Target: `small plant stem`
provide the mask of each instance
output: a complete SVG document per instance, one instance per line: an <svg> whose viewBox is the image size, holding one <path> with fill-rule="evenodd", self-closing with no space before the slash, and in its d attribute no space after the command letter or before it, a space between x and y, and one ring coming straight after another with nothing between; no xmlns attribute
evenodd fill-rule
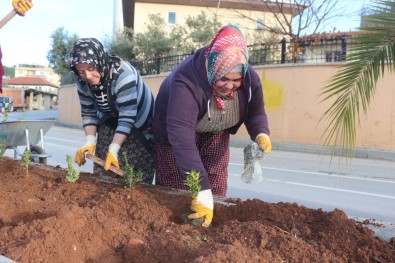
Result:
<svg viewBox="0 0 395 263"><path fill-rule="evenodd" d="M31 156L31 152L26 148L23 154L21 161L21 165L25 167L26 171L26 176L30 175L29 174L29 165Z"/></svg>
<svg viewBox="0 0 395 263"><path fill-rule="evenodd" d="M124 159L124 163L123 169L125 173L125 183L126 187L133 188L137 183L139 181L143 178L143 173L140 171L136 173L135 172L133 166L129 165L128 159L126 151L124 151L123 150L122 155Z"/></svg>
<svg viewBox="0 0 395 263"><path fill-rule="evenodd" d="M80 172L74 168L73 164L73 160L71 155L66 155L66 159L68 166L67 170L68 174L66 177L66 179L68 182L75 183L79 178L79 176Z"/></svg>
<svg viewBox="0 0 395 263"><path fill-rule="evenodd" d="M191 197L194 199L196 198L201 189L200 182L201 181L200 176L200 172L192 168L190 172L186 172L186 177L185 184L187 187L189 192L191 193Z"/></svg>

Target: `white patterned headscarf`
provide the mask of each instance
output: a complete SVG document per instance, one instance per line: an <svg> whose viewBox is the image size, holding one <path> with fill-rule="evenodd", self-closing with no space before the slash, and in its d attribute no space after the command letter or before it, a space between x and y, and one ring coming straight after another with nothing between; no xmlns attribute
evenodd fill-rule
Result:
<svg viewBox="0 0 395 263"><path fill-rule="evenodd" d="M101 86L107 87L109 83L109 73L112 66L119 67L120 63L120 58L116 56L109 56L105 51L103 45L97 39L93 38L81 38L75 42L70 52L70 69L72 70L78 75L74 67L78 64L86 63L96 68L99 72L101 76L100 81L97 85L87 85L93 89L97 89ZM82 81L80 77L78 81Z"/></svg>

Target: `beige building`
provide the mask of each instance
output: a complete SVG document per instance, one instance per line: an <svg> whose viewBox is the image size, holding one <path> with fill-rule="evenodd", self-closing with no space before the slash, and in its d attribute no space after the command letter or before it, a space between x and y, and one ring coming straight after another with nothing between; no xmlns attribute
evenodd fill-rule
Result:
<svg viewBox="0 0 395 263"><path fill-rule="evenodd" d="M61 77L57 74L55 73L53 69L49 67L45 67L34 65L19 65L15 67L15 78L20 77L39 77L43 78L52 83L56 85L60 85L60 83Z"/></svg>
<svg viewBox="0 0 395 263"><path fill-rule="evenodd" d="M114 7L114 14L118 14L114 16L115 33L120 31L124 26L133 28L136 33L141 33L145 31L148 18L150 14L159 14L167 23L168 30L172 30L173 26L178 25L185 26L185 22L188 16L195 17L203 12L209 17L217 16L218 20L223 26L231 23L237 25L243 32L250 43L255 32L264 28L264 24L273 28L280 27L273 13L278 11L276 4L263 1L252 0L238 1L231 0L215 1L210 0L192 1L162 0L142 0L128 1L116 0ZM297 15L296 8L288 4L284 4L283 11L288 20ZM123 5L124 9L123 11L124 17L122 22L119 18L120 11L118 10L122 8L122 1L127 3Z"/></svg>

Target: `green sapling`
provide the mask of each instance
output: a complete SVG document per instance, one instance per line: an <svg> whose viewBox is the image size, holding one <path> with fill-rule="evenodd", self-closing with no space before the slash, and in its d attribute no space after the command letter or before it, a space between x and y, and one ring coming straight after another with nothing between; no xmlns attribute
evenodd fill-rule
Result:
<svg viewBox="0 0 395 263"><path fill-rule="evenodd" d="M136 173L135 172L133 166L129 165L128 159L126 151L121 152L125 162L123 169L125 173L125 181L126 187L132 188L135 184L143 178L143 173L140 171Z"/></svg>
<svg viewBox="0 0 395 263"><path fill-rule="evenodd" d="M79 178L79 176L80 172L74 168L73 164L73 160L71 155L66 155L66 160L68 165L67 172L66 180L71 183L75 183Z"/></svg>
<svg viewBox="0 0 395 263"><path fill-rule="evenodd" d="M190 169L192 170L188 172L186 172L186 177L185 184L187 187L193 199L195 199L200 191L201 190L200 181L201 181L200 176L200 172L194 169Z"/></svg>
<svg viewBox="0 0 395 263"><path fill-rule="evenodd" d="M26 176L30 175L29 174L29 165L31 157L31 151L26 148L21 159L21 165L25 167L26 171Z"/></svg>

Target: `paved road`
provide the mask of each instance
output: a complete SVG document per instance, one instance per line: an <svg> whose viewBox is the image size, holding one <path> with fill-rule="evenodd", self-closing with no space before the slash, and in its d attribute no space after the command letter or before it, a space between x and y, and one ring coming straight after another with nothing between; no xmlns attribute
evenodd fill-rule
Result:
<svg viewBox="0 0 395 263"><path fill-rule="evenodd" d="M296 202L312 208L322 208L327 211L338 207L344 210L351 216L374 218L395 223L395 162L366 159L353 159L351 163L339 165L338 159L330 161L330 157L311 154L279 151L275 151L262 161L263 180L261 183L248 185L241 182L240 175L243 171L242 158L242 148L231 148L232 155L229 170L229 190L228 195L243 198L259 198L271 202Z"/></svg>
<svg viewBox="0 0 395 263"><path fill-rule="evenodd" d="M5 113L7 114L1 113L0 114L0 122L5 120L9 121L30 120L40 120L53 119L57 119L58 114L58 110L37 111L39 110L29 110L31 111L27 111L21 112L22 111L9 112Z"/></svg>

